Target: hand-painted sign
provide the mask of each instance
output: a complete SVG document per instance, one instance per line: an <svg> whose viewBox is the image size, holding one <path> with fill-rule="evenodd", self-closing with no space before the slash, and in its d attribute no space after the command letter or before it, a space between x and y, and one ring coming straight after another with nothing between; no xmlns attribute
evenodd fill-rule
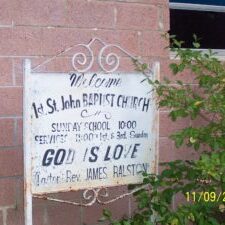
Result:
<svg viewBox="0 0 225 225"><path fill-rule="evenodd" d="M30 158L25 159L31 161L31 192L37 194L110 186L142 182L142 172L153 172L155 168L156 142L157 129L155 104L150 86L142 74L123 74L115 73L111 74L93 73L73 73L69 74L63 73L58 74L50 73L30 73L25 76L25 121L26 149L29 153Z"/></svg>

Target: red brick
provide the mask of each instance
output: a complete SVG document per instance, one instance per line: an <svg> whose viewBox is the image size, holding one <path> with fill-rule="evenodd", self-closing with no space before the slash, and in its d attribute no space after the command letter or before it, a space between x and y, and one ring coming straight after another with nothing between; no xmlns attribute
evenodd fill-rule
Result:
<svg viewBox="0 0 225 225"><path fill-rule="evenodd" d="M174 145L173 141L168 138L160 138L159 141L159 162L166 162L171 161L175 159Z"/></svg>
<svg viewBox="0 0 225 225"><path fill-rule="evenodd" d="M22 86L23 84L23 62L24 58L20 57L22 58L14 58L13 61L13 66L14 74L15 84L18 86Z"/></svg>
<svg viewBox="0 0 225 225"><path fill-rule="evenodd" d="M174 198L174 204L173 208L177 208L178 206L187 204L187 200L185 196L181 193L179 193L175 195Z"/></svg>
<svg viewBox="0 0 225 225"><path fill-rule="evenodd" d="M159 77L156 79L161 80L165 77L168 77L168 71L170 72L167 66L169 61L167 57L147 56L149 57L142 57L140 58L140 62L145 63L147 64L149 68L153 68L154 65L157 61L160 65L160 70Z"/></svg>
<svg viewBox="0 0 225 225"><path fill-rule="evenodd" d="M0 28L0 41L1 39L0 49L1 55L12 55L14 51L14 49L16 45L15 42L13 45L13 29L9 28Z"/></svg>
<svg viewBox="0 0 225 225"><path fill-rule="evenodd" d="M138 42L138 36L137 32L129 31L110 31L98 30L94 32L91 32L87 30L73 29L59 29L53 28L51 29L43 29L43 47L43 55L54 55L61 52L61 51L70 47L70 46L82 43L87 44L91 39L91 37L97 36L107 43L120 45L123 48L134 55L139 55ZM54 71L58 70L62 71L62 67L66 66L64 72L67 68L71 69L71 64L69 67L68 65L71 61L70 57L66 63L66 60L68 59L58 58L53 60L45 66L40 68L40 71L43 71L43 69L49 68ZM19 58L14 58L14 71L17 85L22 85L23 69L23 61L24 57ZM42 57L38 58L32 58L32 67L34 67L37 62L40 63L45 61L48 57ZM62 55L63 56L68 55L72 55L79 50L76 46L72 50L67 53ZM120 56L127 56L121 51L116 50ZM95 52L95 47L93 49Z"/></svg>
<svg viewBox="0 0 225 225"><path fill-rule="evenodd" d="M82 224L88 225L97 224L100 218L102 217L103 213L103 209L106 208L108 209L108 206L104 206L96 204L97 205L95 205L91 207L83 208L83 217Z"/></svg>
<svg viewBox="0 0 225 225"><path fill-rule="evenodd" d="M0 179L0 191L1 189L0 196L0 206L10 206L15 204L16 202L16 195L17 181L16 179L4 178L6 179L2 178L4 179Z"/></svg>
<svg viewBox="0 0 225 225"><path fill-rule="evenodd" d="M7 212L7 220L6 224L9 225L24 225L24 212L23 205L18 206L17 204L17 207L14 209L8 209Z"/></svg>
<svg viewBox="0 0 225 225"><path fill-rule="evenodd" d="M160 63L160 79L162 82L164 78L166 78L170 80L172 84L175 84L177 80L181 80L184 84L192 84L196 86L196 82L197 83L195 79L196 77L196 75L195 75L189 71L185 71L176 75L173 74L170 68L170 64L173 63L178 63L178 61L176 60L172 60L167 58L169 57L156 57L151 56L147 57L141 57L141 61L147 63L151 67L155 61Z"/></svg>
<svg viewBox="0 0 225 225"><path fill-rule="evenodd" d="M206 126L209 122L208 120L213 120L214 115L210 115L212 116L205 114L204 115L206 118L204 118L200 116L196 118L197 119L191 121L191 125L194 127L201 127ZM207 121L206 119L207 117L208 119Z"/></svg>
<svg viewBox="0 0 225 225"><path fill-rule="evenodd" d="M10 119L0 119L0 146L3 147L11 146L15 145L14 140L14 120Z"/></svg>
<svg viewBox="0 0 225 225"><path fill-rule="evenodd" d="M162 70L162 69L164 65L164 63L163 65L164 61L168 58L164 57L160 57L154 56L156 57L152 56L144 57L141 56L139 60L141 61L139 62L146 63L150 69L151 68L152 68L156 62L159 62L160 64L160 72L159 76L160 75L158 79L160 80L160 76L162 76L163 78L164 74Z"/></svg>
<svg viewBox="0 0 225 225"><path fill-rule="evenodd" d="M16 145L22 145L23 143L23 120L21 119L17 119L16 123L17 122L16 138Z"/></svg>
<svg viewBox="0 0 225 225"><path fill-rule="evenodd" d="M116 219L127 218L129 214L128 211L129 210L128 203L128 198L120 200L114 202L107 205L101 206L103 205L97 205L83 209L84 211L83 220L83 224L88 225L98 224L99 219L103 216L103 209L109 209L112 213L112 218L116 220Z"/></svg>
<svg viewBox="0 0 225 225"><path fill-rule="evenodd" d="M190 120L186 118L182 118L177 120L178 121L170 121L172 120L168 117L168 113L166 112L161 112L160 115L160 123L159 121L160 129L160 137L167 137L171 135L171 134L188 126L190 126Z"/></svg>
<svg viewBox="0 0 225 225"><path fill-rule="evenodd" d="M16 15L14 15L16 25L46 26L74 27L91 28L96 28L94 27L103 28L112 28L114 25L114 10L111 3L105 3L84 1L80 0L72 1L73 0L65 1L57 0L53 2L51 1L44 1L38 0L32 3L28 1L24 0L20 0L13 4L17 4L17 8Z"/></svg>
<svg viewBox="0 0 225 225"><path fill-rule="evenodd" d="M118 45L120 45L120 47L124 49L128 52L134 56L140 55L139 54L140 52L138 50L138 33L133 31L119 31L118 34L118 41L119 39ZM127 56L126 54L125 56Z"/></svg>
<svg viewBox="0 0 225 225"><path fill-rule="evenodd" d="M0 225L4 225L3 220L3 211L0 211Z"/></svg>
<svg viewBox="0 0 225 225"><path fill-rule="evenodd" d="M182 147L178 148L175 147L175 142L168 138L160 138L159 141L159 161L162 162L167 162L175 160L186 160L197 159L197 158L199 155L198 151L197 153L193 148L188 147L184 144Z"/></svg>
<svg viewBox="0 0 225 225"><path fill-rule="evenodd" d="M30 57L26 56L28 57L19 57L13 58L14 74L15 78L16 86L23 86L23 74L24 60L28 58L31 60L31 68L33 68L38 64L39 64L48 59L50 58L48 57L42 57L33 56L35 57L28 56ZM39 69L43 69L43 67L42 67Z"/></svg>
<svg viewBox="0 0 225 225"><path fill-rule="evenodd" d="M133 195L131 195L130 198L129 202L130 200L130 218L132 216L137 212L138 208L138 203L135 196Z"/></svg>
<svg viewBox="0 0 225 225"><path fill-rule="evenodd" d="M88 225L90 225L97 224L98 220L102 217L103 209L107 208L108 209L112 212L112 215L113 219L118 219L124 217L128 217L129 215L129 198L127 197L122 199L106 205L102 205L96 204L95 205L91 207L83 208L83 224ZM110 188L108 189L109 197L110 198L104 198L101 200L109 200L119 196L125 193L127 193L127 187L123 186L122 187L118 187Z"/></svg>
<svg viewBox="0 0 225 225"><path fill-rule="evenodd" d="M58 26L58 25L62 26L66 24L66 15L67 15L65 2L60 0L55 0L54 2L50 1L44 1L38 0L34 2L29 1L25 0L12 0L8 1L4 0L1 0L1 8L5 9L1 11L0 20L0 24L12 24L12 20L15 25L32 25L38 26L36 25L49 26Z"/></svg>
<svg viewBox="0 0 225 225"><path fill-rule="evenodd" d="M8 88L1 87L3 88L0 88L0 115L3 116L9 116L21 115L22 113L22 88L14 87L10 88L6 87Z"/></svg>
<svg viewBox="0 0 225 225"><path fill-rule="evenodd" d="M189 71L186 70L181 73L180 73L176 75L173 74L169 66L170 66L171 63L178 63L178 61L177 60L163 59L165 60L161 60L160 68L161 72L161 78L163 78L165 77L174 83L175 83L176 80L180 80L184 83L189 84L195 84L196 82L195 80L196 76L197 75L195 75Z"/></svg>
<svg viewBox="0 0 225 225"><path fill-rule="evenodd" d="M42 53L42 29L38 28L18 27L13 29L13 37L12 41L13 43L13 47L14 51L13 55L20 55L24 56L29 55L41 55Z"/></svg>
<svg viewBox="0 0 225 225"><path fill-rule="evenodd" d="M1 67L0 74L0 86L8 85L12 85L12 73L13 69L12 64L12 59L8 58L0 58L0 69Z"/></svg>
<svg viewBox="0 0 225 225"><path fill-rule="evenodd" d="M160 29L166 32L170 30L170 22L169 18L170 20L169 11L169 6L167 5L166 6L160 7L159 8L159 19L162 24L162 25L159 26Z"/></svg>
<svg viewBox="0 0 225 225"><path fill-rule="evenodd" d="M36 225L45 225L47 220L47 209L46 211L47 205L47 201L45 201L45 206L44 204L42 205L38 205L34 203L36 202L33 202L33 224Z"/></svg>
<svg viewBox="0 0 225 225"><path fill-rule="evenodd" d="M120 59L120 68L119 66L118 71L123 72L135 72L136 67L135 66L131 58L129 57L124 57Z"/></svg>
<svg viewBox="0 0 225 225"><path fill-rule="evenodd" d="M149 31L143 31L139 37L140 43L141 56L155 56L153 57L159 56L164 57L168 57L169 53L169 50L165 48L169 46L169 44L167 40L161 35L163 34L159 32Z"/></svg>
<svg viewBox="0 0 225 225"><path fill-rule="evenodd" d="M71 224L81 225L81 209L80 207L76 207L72 205L55 203L53 202L49 202L48 205L47 212L48 224L51 225L73 225Z"/></svg>
<svg viewBox="0 0 225 225"><path fill-rule="evenodd" d="M17 148L16 148L12 150L0 150L0 163L1 167L0 172L0 176L18 176L23 174L23 157L22 150Z"/></svg>
<svg viewBox="0 0 225 225"><path fill-rule="evenodd" d="M75 27L90 28L113 28L114 26L114 8L112 4L107 2L108 3L102 3L94 1L94 2L89 1L77 0L76 1L72 0L68 0L67 3L67 25Z"/></svg>
<svg viewBox="0 0 225 225"><path fill-rule="evenodd" d="M0 45L0 49L1 55L40 55L42 50L41 46L42 40L42 29L38 28L18 27L16 27L12 29L10 28L0 28L0 38L3 44Z"/></svg>
<svg viewBox="0 0 225 225"><path fill-rule="evenodd" d="M48 28L50 29L45 28L44 30L43 28L43 42L42 40L43 50L42 55L55 55L72 46L83 43L87 44L91 39L94 33L89 30L73 29L64 28L60 29L54 28ZM67 54L72 54L72 50Z"/></svg>
<svg viewBox="0 0 225 225"><path fill-rule="evenodd" d="M149 6L138 4L129 4L131 5L125 4L118 4L116 8L117 8L117 19L116 28L122 29L126 29L147 30L158 30L157 6Z"/></svg>
<svg viewBox="0 0 225 225"><path fill-rule="evenodd" d="M136 200L136 196L132 195L131 197L130 195L130 203L131 211L130 216L134 216L137 212L141 212L140 211L138 208L138 203L139 203L137 199ZM152 191L152 188L149 184L148 187L145 188L147 189L149 193Z"/></svg>
<svg viewBox="0 0 225 225"><path fill-rule="evenodd" d="M34 70L36 72L46 72L50 73L54 72L59 73L68 73L74 70L72 63L72 54L76 53L74 52L76 51L72 51L71 56L59 56L55 58L51 58L53 59L45 64L45 61L49 60L50 57L39 57L31 58L31 66ZM34 68L37 67L36 69Z"/></svg>
<svg viewBox="0 0 225 225"><path fill-rule="evenodd" d="M105 47L105 45L109 45L105 48L105 50L103 55L107 54L110 51L116 51L116 55L118 53L119 49L116 49L112 46L115 45L120 45L121 47L119 31L109 30L99 30L95 31L95 36L99 38L100 40L101 41L96 40L94 44L92 45L94 49L94 52L97 56L102 47ZM102 41L106 44L102 44L101 42ZM129 36L131 36L130 34ZM135 37L134 35L133 37Z"/></svg>
<svg viewBox="0 0 225 225"><path fill-rule="evenodd" d="M126 30L122 31L106 30L99 30L95 31L95 36L99 38L107 44L112 45L114 45L114 47L109 47L105 49L104 54L106 54L110 52L116 53L119 57L129 57L128 55L121 50L116 47L115 46L115 45L119 46L123 49L129 53L134 56L138 55L139 51L138 44L138 32L134 31L130 31ZM98 43L99 46L93 46L95 51L97 55L103 46L102 44Z"/></svg>
<svg viewBox="0 0 225 225"><path fill-rule="evenodd" d="M178 149L176 147L174 151L175 151L175 159L178 160L194 160L198 159L199 155L198 151L197 153L193 148L188 147L184 145L182 147Z"/></svg>
<svg viewBox="0 0 225 225"><path fill-rule="evenodd" d="M72 55L76 52L85 50L77 47L78 44L88 44L91 39L96 36L100 38L108 44L115 44L119 45L126 50L134 54L138 54L138 33L133 31L124 31L102 30L92 31L88 30L76 29L59 29L53 28L49 29L43 29L43 47L43 55L55 55L66 49L67 49L71 46L75 46L71 50L61 56ZM95 54L96 46L95 48L96 42L99 47L104 47L96 41L91 47ZM119 51L120 55L123 55L123 52ZM56 63L55 58L52 62ZM44 58L41 59L44 61ZM70 63L70 59L69 60Z"/></svg>
<svg viewBox="0 0 225 225"><path fill-rule="evenodd" d="M35 206L39 206L44 208L45 206L47 209L48 201L49 200L37 198L33 198L33 205Z"/></svg>
<svg viewBox="0 0 225 225"><path fill-rule="evenodd" d="M13 15L14 16L13 12L16 12L14 5L13 3L12 5L12 0L11 1L5 0L1 0L0 3L0 26L3 25L12 25L12 22L14 19Z"/></svg>
<svg viewBox="0 0 225 225"><path fill-rule="evenodd" d="M176 148L174 142L171 140L167 138L160 138L159 141L159 162L167 162L177 160L194 160L198 159L199 155L199 153L194 150L193 149L188 147L185 145L179 148ZM163 167L161 165L159 168L159 172L162 171Z"/></svg>
<svg viewBox="0 0 225 225"><path fill-rule="evenodd" d="M69 192L65 192L53 193L49 195L49 196L67 201L73 201L73 200L77 202L80 202L82 198L83 194L83 191L67 191Z"/></svg>
<svg viewBox="0 0 225 225"><path fill-rule="evenodd" d="M64 73L72 71L73 69L71 57L63 56L65 57L58 57L52 60L46 64L44 66L44 64L35 70L35 71L40 72L46 71L47 72L62 72ZM32 59L32 67L35 68L35 66L41 64L46 60L49 58L45 57L42 58Z"/></svg>
<svg viewBox="0 0 225 225"><path fill-rule="evenodd" d="M16 193L16 203L23 206L24 204L24 180L22 175L21 178L20 176L17 180Z"/></svg>
<svg viewBox="0 0 225 225"><path fill-rule="evenodd" d="M127 51L131 54L135 56L135 55L139 55L138 36L138 32L134 31L119 31L109 30L105 31L103 30L99 30L95 32L96 36L100 38L105 42L108 44L113 44L118 45L122 48ZM120 57L121 56L126 56L126 57L128 56L121 51L118 51Z"/></svg>
<svg viewBox="0 0 225 225"><path fill-rule="evenodd" d="M164 4L164 5L168 4L168 0L110 0L112 1L119 2L123 2L130 3L133 4L131 3L136 3L151 4ZM109 1L109 0L97 0L100 1Z"/></svg>
<svg viewBox="0 0 225 225"><path fill-rule="evenodd" d="M29 25L36 26L34 25L45 26L60 26L58 25L64 26L66 23L66 5L65 1L58 0L50 1L46 1L38 0L34 1L20 0L16 0L18 5L18 12L15 17L15 24L18 25Z"/></svg>

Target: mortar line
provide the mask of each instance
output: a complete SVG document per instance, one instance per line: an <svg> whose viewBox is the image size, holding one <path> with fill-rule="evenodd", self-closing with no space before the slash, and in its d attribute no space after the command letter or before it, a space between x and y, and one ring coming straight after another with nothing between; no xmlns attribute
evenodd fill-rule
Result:
<svg viewBox="0 0 225 225"><path fill-rule="evenodd" d="M15 67L14 69L15 65L14 59L12 59L12 82L13 86L16 86L15 71Z"/></svg>
<svg viewBox="0 0 225 225"><path fill-rule="evenodd" d="M41 28L54 29L73 29L84 30L88 32L92 31L96 31L96 28L99 31L115 31L115 29L113 26L112 28L106 27L94 27L86 28L88 27L71 26L67 26L57 25L59 26L51 25L36 25L22 24L18 24L14 26L14 28L21 27L25 27L38 28L43 29ZM120 28L116 30L119 31L137 31L141 29L125 28ZM149 31L160 32L160 29L152 29L144 28L141 30L145 31Z"/></svg>
<svg viewBox="0 0 225 225"><path fill-rule="evenodd" d="M20 85L16 86L10 85L6 85L8 86L0 86L0 89L7 88L21 88L24 87Z"/></svg>
<svg viewBox="0 0 225 225"><path fill-rule="evenodd" d="M15 115L3 116L5 115L2 116L1 114L0 119L0 120L3 119L15 119L13 118L17 119L21 119L24 117Z"/></svg>
<svg viewBox="0 0 225 225"><path fill-rule="evenodd" d="M16 118L12 119L14 120L14 125L13 138L13 142L16 147L17 143L17 136L18 122Z"/></svg>
<svg viewBox="0 0 225 225"><path fill-rule="evenodd" d="M12 146L0 147L0 151L7 151L12 150L16 151L18 148L22 148L24 146L20 145L16 145L18 146Z"/></svg>
<svg viewBox="0 0 225 225"><path fill-rule="evenodd" d="M9 179L23 179L23 175L17 175L15 176L2 176L1 175L0 180ZM10 206L11 208L13 207L11 206ZM1 206L0 209L1 211Z"/></svg>

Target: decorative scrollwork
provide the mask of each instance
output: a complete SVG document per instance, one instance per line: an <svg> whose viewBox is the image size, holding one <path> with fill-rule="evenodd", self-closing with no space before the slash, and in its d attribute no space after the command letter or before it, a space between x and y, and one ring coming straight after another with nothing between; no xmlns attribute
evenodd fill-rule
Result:
<svg viewBox="0 0 225 225"><path fill-rule="evenodd" d="M108 191L108 189L106 188L99 188L97 189L88 189L83 192L83 196L84 200L89 201L89 202L84 205L86 206L90 206L97 202L100 203L101 203L101 198L107 198L109 196Z"/></svg>
<svg viewBox="0 0 225 225"><path fill-rule="evenodd" d="M81 44L80 44L76 46L81 46L88 50L88 51L90 54L90 61L88 64L88 55L82 52L75 53L72 58L72 65L75 70L81 72L85 72L89 70L91 70L89 69L93 66L94 60L94 56L93 52L90 47L89 45ZM80 68L76 65L78 64L80 66L84 66L84 68L82 69L78 69Z"/></svg>
<svg viewBox="0 0 225 225"><path fill-rule="evenodd" d="M105 188L87 189L83 191L83 198L85 202L86 203L70 201L66 200L58 199L44 195L33 195L33 197L46 200L62 203L78 206L81 206L86 207L91 206L96 203L103 205L105 205L114 202L118 200L126 197L131 195L139 190L147 188L147 185L142 185L131 191L120 195L112 199L108 199L109 195L108 188Z"/></svg>
<svg viewBox="0 0 225 225"><path fill-rule="evenodd" d="M98 54L98 61L97 61L101 70L107 73L113 72L117 70L119 68L120 64L120 57L115 52L111 52L107 53L105 52L109 49L110 50L114 48L124 53L131 58L135 60L137 59L128 52L120 47L121 46L111 44L107 44L100 39L98 38L93 38L87 45L83 44L78 45L76 46L81 46L87 49L90 53L90 55L91 59L89 64L87 64L87 56L83 53L79 52L74 54L73 58L72 59L72 64L74 69L79 72L86 72L92 68L94 61L94 55L92 50L91 49L91 45L96 41L100 42L102 46ZM76 66L75 65L75 60L79 57L83 58L81 59L83 60L78 59L77 62L80 66L81 65L86 67L84 69L80 69ZM103 54L106 53L105 55Z"/></svg>
<svg viewBox="0 0 225 225"><path fill-rule="evenodd" d="M115 49L121 51L121 52L129 57L134 60L138 59L118 45L111 44L107 44L100 39L98 38L94 38L87 44L79 44L73 45L68 48L61 51L61 52L39 64L33 68L32 67L32 72L33 72L40 67L46 64L60 56L61 56L66 53L73 50L76 47L80 47L84 49L84 52L79 51L74 54L72 58L72 65L75 71L83 73L84 72L88 72L92 67L95 61L95 57L93 51L91 47L94 42L99 42L102 46L97 54L97 62L101 70L107 73L113 72L117 70L119 68L120 64L120 56L114 52L109 52L108 54L107 50Z"/></svg>
<svg viewBox="0 0 225 225"><path fill-rule="evenodd" d="M117 70L120 64L120 58L117 54L112 52L107 54L108 55L104 56L104 52L111 47L115 47L117 46L109 45L105 45L100 51L99 53L98 60L99 65L101 69L105 72L110 73L108 72L113 72ZM107 69L107 67L106 66L112 67L110 68L112 69Z"/></svg>

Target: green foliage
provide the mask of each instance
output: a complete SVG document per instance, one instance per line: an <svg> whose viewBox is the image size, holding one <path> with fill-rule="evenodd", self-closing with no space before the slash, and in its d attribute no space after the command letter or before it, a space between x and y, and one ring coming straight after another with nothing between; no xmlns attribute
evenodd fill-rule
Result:
<svg viewBox="0 0 225 225"><path fill-rule="evenodd" d="M174 140L176 147L187 146L198 151L199 159L187 161L177 160L162 164L163 170L159 175L153 174L143 174L144 178L143 183L149 185L150 189L144 189L134 194L138 204L138 209L131 218L122 219L118 221L112 220L112 215L108 211L104 211L103 219L107 220L113 225L186 225L190 224L197 225L214 225L225 224L225 66L216 58L211 50L204 52L197 50L200 46L196 37L194 35L193 47L197 49L182 49L182 43L172 37L171 50L176 53L177 61L170 64L170 68L176 76L185 71L194 76L194 81L195 85L186 84L179 80L172 82L166 79L163 81L147 81L153 85L158 96L158 103L159 107L165 107L170 109L169 115L172 121L176 121L183 118L189 118L193 121L199 119L203 122L201 126L193 125L185 128L171 135L172 140ZM140 64L136 61L137 70L144 73L147 68L145 64ZM181 204L173 208L173 203L177 196L184 198Z"/></svg>

